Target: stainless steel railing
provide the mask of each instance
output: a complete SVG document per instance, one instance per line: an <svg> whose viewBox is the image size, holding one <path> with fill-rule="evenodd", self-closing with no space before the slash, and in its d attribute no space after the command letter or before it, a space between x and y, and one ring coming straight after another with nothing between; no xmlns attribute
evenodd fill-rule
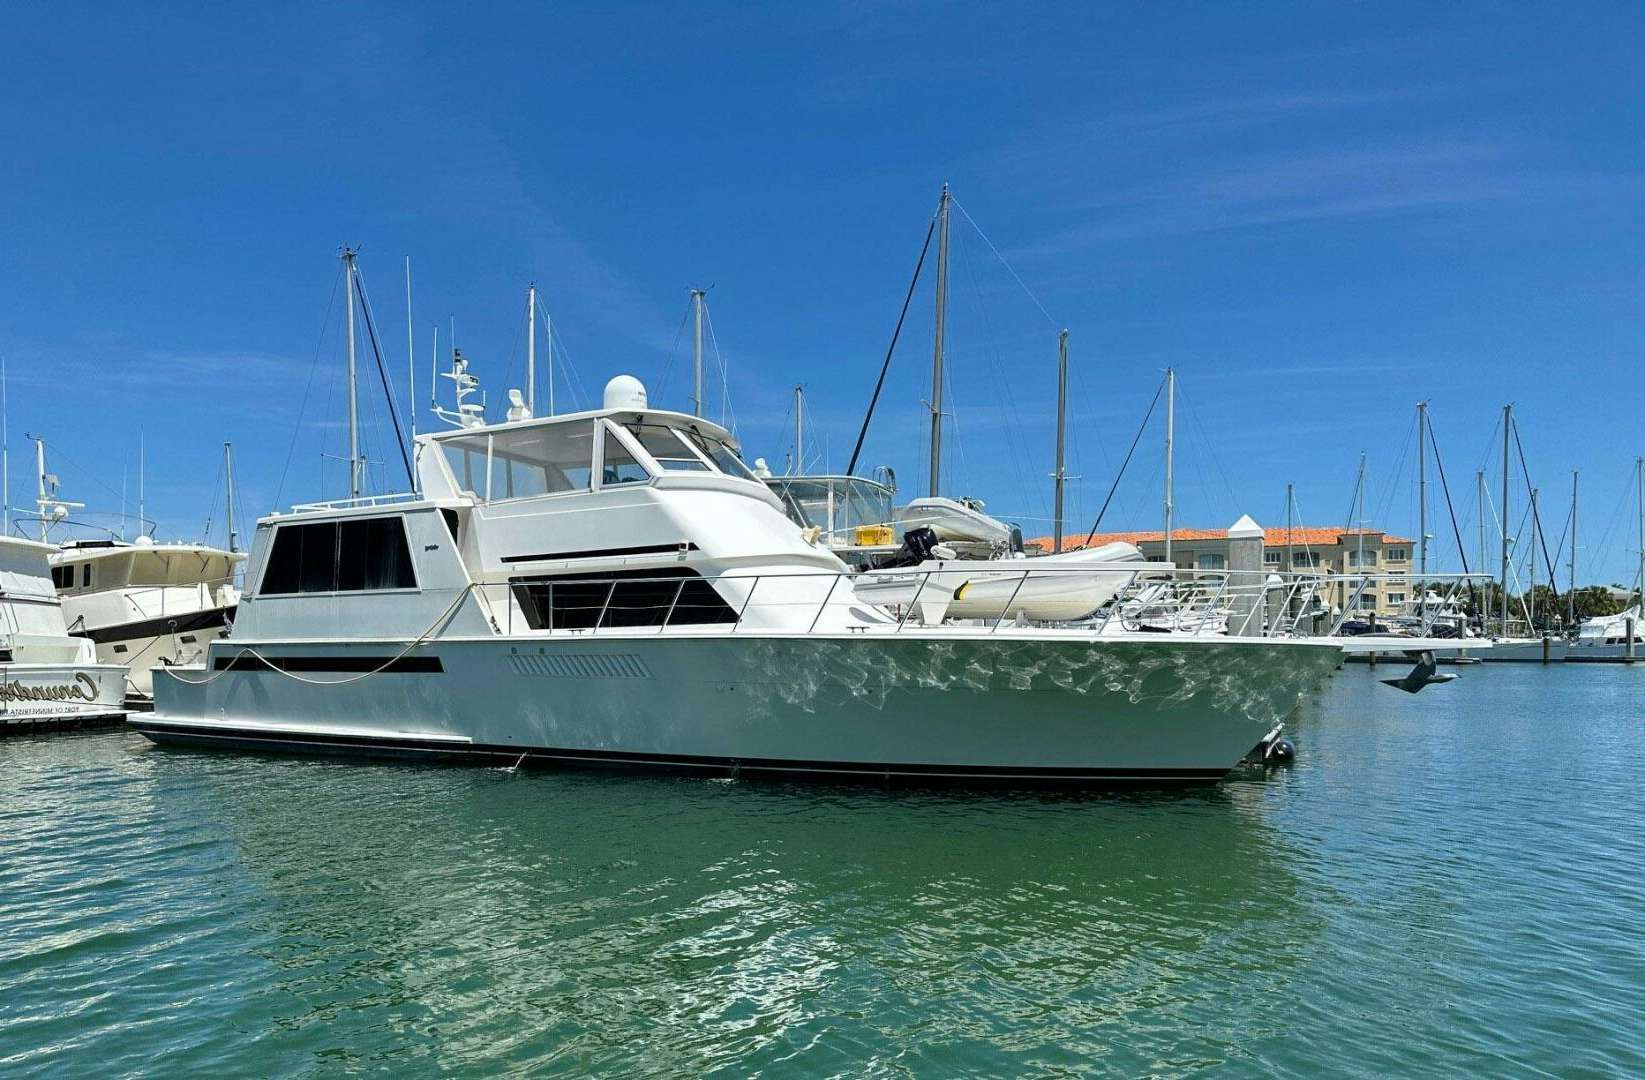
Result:
<svg viewBox="0 0 1645 1080"><path fill-rule="evenodd" d="M476 585L493 625L502 633L577 633L692 630L730 634L754 628L811 632L817 630L832 609L836 618L827 625L858 632L899 633L909 627L964 626L993 633L1012 625L1085 629L1095 634L1146 631L1255 637L1339 634L1371 583L1381 582L1413 589L1446 586L1435 612L1454 610L1467 575L1342 575L1147 567L1133 569L1122 563L1037 568L1027 559L1023 569L967 571L963 562L938 569L907 568L888 580L906 587L893 599L858 596L858 585L886 586L888 575L817 572L722 573L713 575L564 578ZM1032 614L1057 605L1057 594L1029 587L1095 576L1120 578L1110 596L1079 617L1045 618ZM947 613L959 584L972 588L987 583L1001 600L991 606L972 601L957 615ZM1396 617L1377 616L1385 625L1427 636L1435 624L1431 616L1410 627Z"/></svg>

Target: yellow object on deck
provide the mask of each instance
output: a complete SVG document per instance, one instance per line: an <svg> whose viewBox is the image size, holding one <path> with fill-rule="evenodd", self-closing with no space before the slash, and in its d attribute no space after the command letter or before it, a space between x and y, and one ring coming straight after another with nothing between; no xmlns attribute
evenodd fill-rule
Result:
<svg viewBox="0 0 1645 1080"><path fill-rule="evenodd" d="M855 528L854 545L859 547L876 546L889 546L895 543L893 527L886 525L868 525Z"/></svg>

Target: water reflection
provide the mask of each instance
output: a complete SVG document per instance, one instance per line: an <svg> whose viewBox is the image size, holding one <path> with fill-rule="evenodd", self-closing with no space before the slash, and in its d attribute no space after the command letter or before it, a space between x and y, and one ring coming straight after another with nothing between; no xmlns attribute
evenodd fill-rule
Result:
<svg viewBox="0 0 1645 1080"><path fill-rule="evenodd" d="M263 759L253 769L214 759L209 770L216 815L234 838L240 868L266 900L254 924L272 973L267 991L295 1006L281 1022L360 1062L412 1046L443 1068L564 1064L586 1054L629 1071L804 1066L869 1055L940 1068L955 1054L1026 1067L1108 1052L1121 1039L1137 1054L1139 1037L1178 1047L1185 1036L1159 1016L1152 1036L1142 1018L1161 1008L1227 1019L1230 1040L1249 1013L1230 993L1222 971L1253 943L1299 936L1297 884L1249 786L1175 795L1085 796L843 788L695 780L340 765Z"/></svg>

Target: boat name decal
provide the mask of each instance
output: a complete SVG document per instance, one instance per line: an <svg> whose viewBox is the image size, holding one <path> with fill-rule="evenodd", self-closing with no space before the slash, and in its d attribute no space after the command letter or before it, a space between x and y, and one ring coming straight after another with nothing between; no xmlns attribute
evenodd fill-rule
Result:
<svg viewBox="0 0 1645 1080"><path fill-rule="evenodd" d="M86 673L77 673L73 682L30 686L17 681L0 683L0 701L64 701L68 700L95 701L97 694L96 682Z"/></svg>

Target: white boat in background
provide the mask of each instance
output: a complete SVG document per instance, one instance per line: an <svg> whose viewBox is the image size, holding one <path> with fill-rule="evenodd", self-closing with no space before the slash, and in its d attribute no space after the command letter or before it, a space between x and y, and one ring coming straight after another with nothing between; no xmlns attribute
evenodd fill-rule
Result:
<svg viewBox="0 0 1645 1080"><path fill-rule="evenodd" d="M0 539L0 734L118 723L124 718L125 667L98 663L92 642L68 635L61 604L54 590L48 558L55 549L49 544L5 536Z"/></svg>
<svg viewBox="0 0 1645 1080"><path fill-rule="evenodd" d="M939 542L968 554L974 552L981 558L1022 551L1021 533L1014 527L983 512L986 508L981 500L965 497L955 499L939 496L928 496L914 499L897 511L897 524L903 532L920 527L931 528Z"/></svg>
<svg viewBox="0 0 1645 1080"><path fill-rule="evenodd" d="M239 599L234 577L246 554L190 542L157 543L150 535L141 535L132 543L119 538L59 540L50 558L51 579L60 597L68 632L91 641L98 661L128 668L127 698L138 706L151 696L151 667L199 661L208 643L222 636L231 624ZM82 505L59 498L57 478L46 471L44 440L36 439L37 517L41 541L49 543L52 530L74 528L68 513ZM234 539L231 453L225 444L227 527L231 545Z"/></svg>
<svg viewBox="0 0 1645 1080"><path fill-rule="evenodd" d="M128 696L141 703L152 695L151 667L199 662L208 646L229 631L240 596L233 579L246 554L194 543L157 543L145 535L132 544L121 541L69 541L51 556L52 574L62 601L69 632L92 641L99 661L130 666Z"/></svg>
<svg viewBox="0 0 1645 1080"><path fill-rule="evenodd" d="M865 601L899 610L907 608L925 625L936 625L945 619L1022 620L1037 622L1075 622L1092 616L1147 570L1170 570L1170 565L1145 562L1139 548L1118 542L1095 549L1032 558L973 560L943 558L929 559L912 566L868 571L857 576L852 583L854 595Z"/></svg>
<svg viewBox="0 0 1645 1080"><path fill-rule="evenodd" d="M1215 782L1333 671L1341 651L1332 643L1281 638L1099 635L1088 628L922 624L855 596L851 571L785 516L781 502L741 461L733 435L700 417L650 407L638 380L618 376L595 411L490 424L458 407L461 429L416 437L416 492L308 505L259 521L234 631L210 645L204 662L155 672L155 711L131 722L158 743L547 764L649 767L735 775L748 772L1052 782Z"/></svg>
<svg viewBox="0 0 1645 1080"><path fill-rule="evenodd" d="M1645 658L1645 622L1639 605L1636 604L1617 614L1586 619L1579 626L1577 637L1570 642L1565 659L1574 662L1625 662Z"/></svg>

